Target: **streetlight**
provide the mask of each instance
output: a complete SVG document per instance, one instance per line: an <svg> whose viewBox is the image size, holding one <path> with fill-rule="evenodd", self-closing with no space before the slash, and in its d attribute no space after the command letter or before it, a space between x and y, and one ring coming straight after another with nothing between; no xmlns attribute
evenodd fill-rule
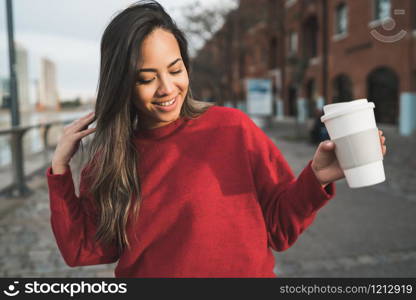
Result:
<svg viewBox="0 0 416 300"><path fill-rule="evenodd" d="M19 127L20 123L19 107L17 87L16 64L16 60L14 38L13 21L12 0L6 0L7 27L8 33L9 55L10 79L10 91L11 105L10 107L12 128ZM25 130L17 130L12 133L11 147L12 151L12 163L15 187L14 186L12 191L17 191L18 195L21 196L28 194L29 190L25 183L23 146L22 145Z"/></svg>
<svg viewBox="0 0 416 300"><path fill-rule="evenodd" d="M13 17L12 4L12 0L6 0L7 16L8 41L9 49L9 58L10 78L9 82L10 84L10 88L11 108L10 106L12 126L19 126L20 124L19 106L18 99L17 85L16 66L16 58L14 40Z"/></svg>

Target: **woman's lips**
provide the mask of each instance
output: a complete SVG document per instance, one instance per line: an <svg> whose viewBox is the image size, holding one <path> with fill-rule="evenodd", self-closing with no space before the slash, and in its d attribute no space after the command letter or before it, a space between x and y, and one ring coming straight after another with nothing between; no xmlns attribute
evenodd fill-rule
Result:
<svg viewBox="0 0 416 300"><path fill-rule="evenodd" d="M175 109L177 101L178 96L177 95L174 99L173 103L169 105L165 106L160 105L156 103L153 103L157 109L163 112L169 112ZM170 101L166 101L164 102L168 102Z"/></svg>

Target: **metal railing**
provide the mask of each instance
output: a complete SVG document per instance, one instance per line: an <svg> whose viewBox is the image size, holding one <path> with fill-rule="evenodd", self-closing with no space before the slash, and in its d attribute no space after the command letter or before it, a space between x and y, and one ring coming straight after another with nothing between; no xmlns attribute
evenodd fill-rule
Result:
<svg viewBox="0 0 416 300"><path fill-rule="evenodd" d="M0 129L0 137L6 135L11 136L10 142L11 152L11 164L13 177L12 184L9 185L0 189L0 194L6 194L9 196L17 196L19 197L26 196L31 193L31 192L26 183L27 177L25 173L25 159L23 143L23 138L28 131L34 129L39 129L42 134L42 138L43 150L38 153L44 153L44 167L49 163L48 151L54 146L49 145L48 134L51 128L58 125L65 125L70 123L74 120L66 120L64 121L57 121L47 122L35 125L23 126L16 126L6 129Z"/></svg>

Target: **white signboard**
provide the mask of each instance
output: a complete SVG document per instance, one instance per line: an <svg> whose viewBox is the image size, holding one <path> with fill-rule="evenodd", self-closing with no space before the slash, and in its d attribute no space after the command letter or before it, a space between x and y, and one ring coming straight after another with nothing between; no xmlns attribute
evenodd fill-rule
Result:
<svg viewBox="0 0 416 300"><path fill-rule="evenodd" d="M272 115L272 83L271 79L247 79L246 83L247 93L247 114L264 115Z"/></svg>

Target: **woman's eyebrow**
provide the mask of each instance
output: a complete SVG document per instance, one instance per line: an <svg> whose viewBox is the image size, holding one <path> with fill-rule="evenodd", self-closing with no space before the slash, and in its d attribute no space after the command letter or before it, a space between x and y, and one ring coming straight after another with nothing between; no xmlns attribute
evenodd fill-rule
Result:
<svg viewBox="0 0 416 300"><path fill-rule="evenodd" d="M138 73L143 72L157 72L157 70L153 68L142 68L144 69L140 69L139 68ZM178 58L176 59L167 66L167 68L169 68L174 65L178 62L182 60L181 58Z"/></svg>

